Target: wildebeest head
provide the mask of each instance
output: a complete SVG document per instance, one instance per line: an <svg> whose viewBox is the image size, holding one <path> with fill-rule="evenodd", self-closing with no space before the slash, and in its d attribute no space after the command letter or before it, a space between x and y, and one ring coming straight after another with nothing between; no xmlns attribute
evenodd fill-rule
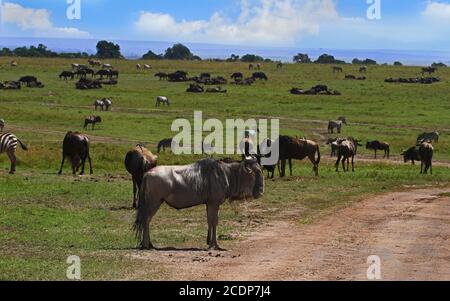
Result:
<svg viewBox="0 0 450 301"><path fill-rule="evenodd" d="M240 186L242 191L239 191L243 197L252 197L255 199L261 198L264 193L264 176L260 166L256 158L252 156L248 156L242 163L242 167L239 175L240 177Z"/></svg>
<svg viewBox="0 0 450 301"><path fill-rule="evenodd" d="M343 123L343 124L347 125L347 121L346 117L339 117L339 119L337 119Z"/></svg>
<svg viewBox="0 0 450 301"><path fill-rule="evenodd" d="M417 146L414 146L403 152L401 154L404 158L404 162L406 163L410 161L420 161L419 151Z"/></svg>

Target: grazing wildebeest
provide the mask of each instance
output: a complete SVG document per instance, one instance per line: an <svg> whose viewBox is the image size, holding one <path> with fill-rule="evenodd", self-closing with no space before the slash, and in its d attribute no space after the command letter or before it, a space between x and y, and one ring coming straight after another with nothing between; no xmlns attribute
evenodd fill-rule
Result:
<svg viewBox="0 0 450 301"><path fill-rule="evenodd" d="M142 144L138 144L135 148L128 152L126 156L124 161L126 169L132 176L133 188L133 208L137 208L138 194L141 187L143 177L145 173L149 171L153 168L157 166L157 161L158 157L154 155Z"/></svg>
<svg viewBox="0 0 450 301"><path fill-rule="evenodd" d="M96 112L99 106L103 112L104 108L104 104L105 105L103 101L104 100L96 100L93 105L94 105Z"/></svg>
<svg viewBox="0 0 450 301"><path fill-rule="evenodd" d="M76 71L75 72L75 76L78 78L86 78L87 74L85 70L86 69L80 69Z"/></svg>
<svg viewBox="0 0 450 301"><path fill-rule="evenodd" d="M203 93L205 91L203 87L197 84L190 84L189 88L186 91L186 92L191 93Z"/></svg>
<svg viewBox="0 0 450 301"><path fill-rule="evenodd" d="M417 146L413 146L407 150L401 153L401 154L404 158L404 162L406 163L410 161L412 162L412 165L415 165L415 161L421 161L421 160L418 147Z"/></svg>
<svg viewBox="0 0 450 301"><path fill-rule="evenodd" d="M17 161L15 153L16 153L17 146L18 142L24 151L28 150L27 146L20 141L14 134L10 133L0 133L0 154L4 152L6 152L10 160L11 165L9 174L14 174L16 170L16 165Z"/></svg>
<svg viewBox="0 0 450 301"><path fill-rule="evenodd" d="M348 138L343 140L340 140L338 151L338 158L336 162L336 172L340 171L339 170L339 164L342 159L342 164L344 172L348 172L349 170L350 158L352 159L352 169L353 173L355 171L354 164L354 158L356 155L358 146L363 146L359 143L360 142L352 137ZM345 161L347 161L347 169L345 166Z"/></svg>
<svg viewBox="0 0 450 301"><path fill-rule="evenodd" d="M264 193L264 176L255 158L251 157L241 162L227 163L210 159L205 159L191 165L183 166L163 166L157 167L144 175L139 198L139 206L134 227L142 249L153 249L150 239L150 233L149 224L161 205L165 202L170 206L177 209L183 209L205 204L207 209L208 228L207 243L210 249L220 250L217 240L216 233L218 222L219 207L227 200L240 200L248 198L259 199Z"/></svg>
<svg viewBox="0 0 450 301"><path fill-rule="evenodd" d="M161 105L161 103L164 107L165 105L170 106L170 102L168 98L163 96L158 96L156 99L156 107L162 106Z"/></svg>
<svg viewBox="0 0 450 301"><path fill-rule="evenodd" d="M25 85L29 87L30 87L31 84L36 82L38 81L36 77L34 76L24 76L19 79L19 82L27 84Z"/></svg>
<svg viewBox="0 0 450 301"><path fill-rule="evenodd" d="M255 72L255 74L254 72L252 76L255 80L257 79L262 80L266 80L267 82L268 78L267 75L263 72Z"/></svg>
<svg viewBox="0 0 450 301"><path fill-rule="evenodd" d="M238 72L235 72L237 73L233 73L231 76L231 79L236 80L234 81L241 80L242 80L244 76L242 73Z"/></svg>
<svg viewBox="0 0 450 301"><path fill-rule="evenodd" d="M377 140L373 141L371 141L367 142L366 147L366 149L370 150L374 150L375 154L375 159L377 159L377 151L379 150L384 151L384 158L385 158L389 159L390 155L390 147L389 143L383 142L381 142Z"/></svg>
<svg viewBox="0 0 450 301"><path fill-rule="evenodd" d="M428 174L428 170L430 170L430 173L433 174L432 164L434 149L431 143L423 142L419 147L419 155L421 159L421 174Z"/></svg>
<svg viewBox="0 0 450 301"><path fill-rule="evenodd" d="M361 66L359 70L360 73L366 73L368 71L368 67L366 66Z"/></svg>
<svg viewBox="0 0 450 301"><path fill-rule="evenodd" d="M343 68L341 67L333 66L335 67L332 67L333 72L335 73L336 72L342 73L343 72Z"/></svg>
<svg viewBox="0 0 450 301"><path fill-rule="evenodd" d="M334 134L334 130L337 130L338 133L341 133L343 124L347 125L347 121L345 117L339 117L337 121L329 121L328 128L328 133Z"/></svg>
<svg viewBox="0 0 450 301"><path fill-rule="evenodd" d="M203 72L205 73L201 73L199 77L201 79L209 79L211 78L211 74L209 73Z"/></svg>
<svg viewBox="0 0 450 301"><path fill-rule="evenodd" d="M75 76L75 73L71 71L63 71L59 76L60 80L61 79L67 80L67 78L71 78L73 80Z"/></svg>
<svg viewBox="0 0 450 301"><path fill-rule="evenodd" d="M346 76L345 74L345 79L349 79L356 80L356 76L355 75L347 74Z"/></svg>
<svg viewBox="0 0 450 301"><path fill-rule="evenodd" d="M71 66L74 71L75 68L75 70L79 68L80 65L76 63L72 63Z"/></svg>
<svg viewBox="0 0 450 301"><path fill-rule="evenodd" d="M276 68L278 69L282 69L283 67L283 63L282 62L278 62Z"/></svg>
<svg viewBox="0 0 450 301"><path fill-rule="evenodd" d="M159 77L159 80L166 80L168 78L168 74L166 73L158 72L160 73L157 73L153 76L158 77Z"/></svg>
<svg viewBox="0 0 450 301"><path fill-rule="evenodd" d="M136 64L136 68L137 70L141 70L142 69L142 65L140 64Z"/></svg>
<svg viewBox="0 0 450 301"><path fill-rule="evenodd" d="M89 58L88 62L90 65L94 67L95 66L100 66L102 65L101 61L90 59Z"/></svg>
<svg viewBox="0 0 450 301"><path fill-rule="evenodd" d="M87 129L87 126L90 124L92 124L92 130L94 130L96 124L102 122L102 118L99 116L90 116L85 119L84 129Z"/></svg>
<svg viewBox="0 0 450 301"><path fill-rule="evenodd" d="M62 174L63 167L66 157L70 159L72 168L73 176L77 173L81 165L82 169L80 175L84 175L85 169L85 163L87 159L89 162L90 170L90 174L93 174L92 164L90 154L90 145L88 137L77 132L73 132L69 131L66 135L64 139L63 144L62 161L60 170L58 174Z"/></svg>
<svg viewBox="0 0 450 301"><path fill-rule="evenodd" d="M425 75L423 74L428 73L430 76L433 72L434 74L437 70L437 68L433 67L424 67L426 68L422 68L422 75Z"/></svg>
<svg viewBox="0 0 450 301"><path fill-rule="evenodd" d="M292 177L292 160L304 160L307 156L313 165L313 170L316 176L320 175L319 174L319 166L321 158L319 145L316 142L305 139L301 139L285 136L280 136L279 139L279 159L281 163L280 176L285 178L286 172L286 160L289 164L290 174Z"/></svg>
<svg viewBox="0 0 450 301"><path fill-rule="evenodd" d="M90 68L86 68L84 69L83 69L86 74L87 75L91 75L89 76L94 77L95 73L95 70L94 70Z"/></svg>
<svg viewBox="0 0 450 301"><path fill-rule="evenodd" d="M100 70L94 75L96 76L100 76L101 79L103 79L103 77L111 77L111 75L110 70Z"/></svg>
<svg viewBox="0 0 450 301"><path fill-rule="evenodd" d="M4 126L5 128L5 123L4 119L0 119L0 132L3 132Z"/></svg>
<svg viewBox="0 0 450 301"><path fill-rule="evenodd" d="M115 79L119 78L119 71L115 70L110 70L109 75L110 78L117 78Z"/></svg>
<svg viewBox="0 0 450 301"><path fill-rule="evenodd" d="M144 66L144 70L149 70L153 68L149 65L147 64L146 64L144 64L143 68Z"/></svg>
<svg viewBox="0 0 450 301"><path fill-rule="evenodd" d="M167 148L171 149L172 147L172 143L173 139L172 138L168 138L168 139L161 140L158 144L157 149L157 151L159 154L162 148L165 153L166 149Z"/></svg>
<svg viewBox="0 0 450 301"><path fill-rule="evenodd" d="M431 132L429 133L424 133L418 136L417 141L418 144L425 142L433 142L438 143L439 141L440 134L437 132Z"/></svg>

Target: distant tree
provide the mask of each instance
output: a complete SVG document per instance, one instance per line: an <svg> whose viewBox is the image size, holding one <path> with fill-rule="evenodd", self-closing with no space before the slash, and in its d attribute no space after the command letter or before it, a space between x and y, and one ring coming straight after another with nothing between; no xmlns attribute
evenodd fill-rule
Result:
<svg viewBox="0 0 450 301"><path fill-rule="evenodd" d="M308 54L304 54L301 53L297 54L297 55L293 57L293 61L296 63L312 63L311 59L309 58Z"/></svg>
<svg viewBox="0 0 450 301"><path fill-rule="evenodd" d="M163 55L161 54L159 55L150 50L147 53L142 56L142 59L145 60L159 60L163 59Z"/></svg>
<svg viewBox="0 0 450 301"><path fill-rule="evenodd" d="M84 53L57 53L50 50L44 44L40 44L37 46L30 46L29 48L25 47L19 47L11 51L9 48L3 48L0 52L0 56L7 56L28 57L50 57L73 58L86 58L90 57L88 53L82 52Z"/></svg>
<svg viewBox="0 0 450 301"><path fill-rule="evenodd" d="M2 48L4 49L0 50L0 56L12 56L14 55L13 51L12 51L8 48Z"/></svg>
<svg viewBox="0 0 450 301"><path fill-rule="evenodd" d="M333 55L323 54L313 63L320 64L345 64L345 61L340 60L336 60Z"/></svg>
<svg viewBox="0 0 450 301"><path fill-rule="evenodd" d="M103 40L104 41L99 41L96 47L97 48L97 52L96 56L99 58L104 59L119 59L123 58L120 51L120 46L111 42L110 42Z"/></svg>
<svg viewBox="0 0 450 301"><path fill-rule="evenodd" d="M234 62L239 61L240 57L237 55L233 54L225 61L230 62Z"/></svg>
<svg viewBox="0 0 450 301"><path fill-rule="evenodd" d="M191 60L195 57L194 56L188 47L187 47L182 44L176 44L169 48L167 49L164 55L165 60L166 59L173 60Z"/></svg>
<svg viewBox="0 0 450 301"><path fill-rule="evenodd" d="M403 66L403 64L401 62L397 61L396 62L395 61L393 65L396 66Z"/></svg>
<svg viewBox="0 0 450 301"><path fill-rule="evenodd" d="M264 60L264 58L260 56L252 54L247 54L245 55L240 58L241 62L250 62L248 63L257 62L263 62Z"/></svg>
<svg viewBox="0 0 450 301"><path fill-rule="evenodd" d="M447 67L447 65L441 62L437 63L436 62L431 65L431 66L436 68L441 67Z"/></svg>

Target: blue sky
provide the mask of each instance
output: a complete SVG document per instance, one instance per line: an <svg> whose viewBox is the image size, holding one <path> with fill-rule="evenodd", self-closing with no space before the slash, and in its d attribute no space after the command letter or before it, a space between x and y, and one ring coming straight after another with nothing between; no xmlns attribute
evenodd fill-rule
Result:
<svg viewBox="0 0 450 301"><path fill-rule="evenodd" d="M81 20L69 20L66 16L67 0L2 0L1 30L0 36L27 37L54 37L162 41L275 46L280 47L327 48L408 49L450 50L450 0L381 0L381 20L369 20L366 13L369 6L365 0L174 0L135 0L131 1L111 0L81 0Z"/></svg>

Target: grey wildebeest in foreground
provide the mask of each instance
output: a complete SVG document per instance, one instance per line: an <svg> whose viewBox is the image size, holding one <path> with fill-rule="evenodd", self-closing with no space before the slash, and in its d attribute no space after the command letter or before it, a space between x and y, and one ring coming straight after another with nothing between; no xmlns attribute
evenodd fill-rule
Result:
<svg viewBox="0 0 450 301"><path fill-rule="evenodd" d="M158 96L156 99L156 107L160 107L161 105L165 106L167 106L165 105L170 106L170 102L168 98L163 96Z"/></svg>
<svg viewBox="0 0 450 301"><path fill-rule="evenodd" d="M341 134L343 124L346 125L347 125L347 121L346 117L339 117L337 121L333 120L328 122L328 132L329 134L333 134L336 129L337 131L337 133Z"/></svg>
<svg viewBox="0 0 450 301"><path fill-rule="evenodd" d="M349 171L350 159L351 157L352 169L353 173L355 170L354 162L354 158L356 155L358 146L363 146L359 143L360 142L352 137L350 137L339 141L338 154L338 158L336 162L336 172L340 171L339 170L339 164L342 160L342 164L344 172L348 172ZM346 160L347 162L347 168L345 165Z"/></svg>
<svg viewBox="0 0 450 301"><path fill-rule="evenodd" d="M3 132L5 125L5 121L2 119L0 119L0 133Z"/></svg>
<svg viewBox="0 0 450 301"><path fill-rule="evenodd" d="M72 168L73 176L77 173L81 165L82 169L80 175L84 175L85 169L85 164L86 160L89 160L90 174L93 174L92 163L90 155L90 143L88 137L77 132L73 132L69 131L66 135L63 142L62 161L60 169L58 174L61 176L64 164L66 158L70 159Z"/></svg>
<svg viewBox="0 0 450 301"><path fill-rule="evenodd" d="M433 174L432 165L433 156L434 152L434 149L431 143L423 142L419 147L419 154L421 161L421 174L428 174L428 170L430 170L430 173Z"/></svg>
<svg viewBox="0 0 450 301"><path fill-rule="evenodd" d="M308 157L313 165L313 170L316 176L320 175L319 174L319 166L321 158L319 145L316 142L305 139L301 139L285 136L280 136L278 141L279 145L279 160L281 165L280 170L280 177L285 177L286 173L286 160L289 163L290 175L293 176L292 169L292 160L302 160Z"/></svg>
<svg viewBox="0 0 450 301"><path fill-rule="evenodd" d="M366 149L370 150L374 150L375 154L375 159L377 159L377 151L382 150L380 151L384 151L384 158L385 158L389 159L390 155L390 147L389 143L383 142L381 142L377 140L373 141L371 141L367 142L366 147Z"/></svg>
<svg viewBox="0 0 450 301"><path fill-rule="evenodd" d="M28 150L27 146L20 141L14 134L10 133L0 133L0 154L6 152L10 160L11 165L9 174L14 174L16 171L16 165L17 161L15 153L16 153L17 146L18 142L24 151Z"/></svg>
<svg viewBox="0 0 450 301"><path fill-rule="evenodd" d="M241 162L227 162L205 159L191 165L183 166L159 166L144 175L139 197L139 203L134 228L142 249L153 249L150 237L150 222L160 207L164 202L176 209L183 209L206 204L207 212L208 228L207 243L210 249L220 250L217 240L216 229L218 225L218 218L220 206L227 200L240 200L248 198L258 199L264 194L264 177L259 165L253 156Z"/></svg>
<svg viewBox="0 0 450 301"><path fill-rule="evenodd" d="M87 128L90 123L92 126L92 130L94 130L96 124L102 122L102 118L99 116L90 116L85 119L84 129L88 129Z"/></svg>
<svg viewBox="0 0 450 301"><path fill-rule="evenodd" d="M165 153L166 148L172 149L172 143L173 139L171 138L167 138L169 139L164 139L159 142L157 148L157 152L159 153L161 152L161 148Z"/></svg>
<svg viewBox="0 0 450 301"><path fill-rule="evenodd" d="M142 182L143 177L145 173L149 171L157 165L157 161L158 157L154 155L142 144L138 144L136 147L127 153L124 163L127 171L132 175L133 189L133 208L137 208L138 195Z"/></svg>
<svg viewBox="0 0 450 301"><path fill-rule="evenodd" d="M417 144L420 144L424 142L433 142L437 143L439 142L440 134L437 132L432 132L428 133L424 133L418 136L417 140Z"/></svg>

